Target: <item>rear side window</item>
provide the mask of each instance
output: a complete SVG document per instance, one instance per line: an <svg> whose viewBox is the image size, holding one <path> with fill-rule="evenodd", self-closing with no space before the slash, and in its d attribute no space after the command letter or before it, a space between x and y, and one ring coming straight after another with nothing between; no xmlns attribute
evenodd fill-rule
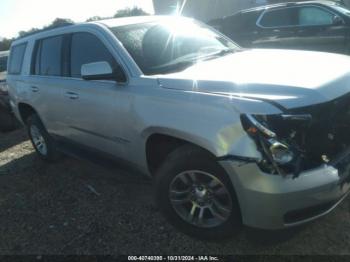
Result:
<svg viewBox="0 0 350 262"><path fill-rule="evenodd" d="M297 18L297 13L296 8L283 8L285 9L281 9L269 11L265 12L259 23L261 26L266 27L280 27L293 26L297 25L297 21L296 16Z"/></svg>
<svg viewBox="0 0 350 262"><path fill-rule="evenodd" d="M72 35L71 46L71 77L80 78L81 76L81 69L82 65L90 63L106 61L110 64L113 69L117 65L115 60L103 43L95 36L89 33L76 33Z"/></svg>
<svg viewBox="0 0 350 262"><path fill-rule="evenodd" d="M62 52L63 36L56 36L37 41L37 43L33 73L37 75L48 76L62 76Z"/></svg>
<svg viewBox="0 0 350 262"><path fill-rule="evenodd" d="M10 61L8 70L9 74L19 74L21 73L24 56L27 44L25 43L26 44L22 44L14 46L11 48L10 57Z"/></svg>

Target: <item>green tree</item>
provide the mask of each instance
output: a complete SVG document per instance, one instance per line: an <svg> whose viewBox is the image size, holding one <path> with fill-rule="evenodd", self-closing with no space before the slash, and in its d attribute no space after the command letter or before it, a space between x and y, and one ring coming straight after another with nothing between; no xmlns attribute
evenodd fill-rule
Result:
<svg viewBox="0 0 350 262"><path fill-rule="evenodd" d="M31 29L27 31L20 31L19 33L19 37L24 37L33 34L37 32L40 32L63 26L74 24L74 22L70 19L60 18L56 18L54 21L47 26L43 27L42 29L34 28Z"/></svg>
<svg viewBox="0 0 350 262"><path fill-rule="evenodd" d="M21 31L17 34L19 34L19 37L26 37L24 36L32 34L34 33L40 30L41 29L35 28L33 28L27 31Z"/></svg>
<svg viewBox="0 0 350 262"><path fill-rule="evenodd" d="M86 22L90 22L97 21L105 19L108 19L103 17L98 16L94 16L92 17L87 19Z"/></svg>
<svg viewBox="0 0 350 262"><path fill-rule="evenodd" d="M70 25L75 23L70 19L62 18L57 18L48 26L43 28L45 29L49 29L58 27Z"/></svg>
<svg viewBox="0 0 350 262"><path fill-rule="evenodd" d="M120 10L118 10L116 14L115 13L114 18L125 17L135 16L139 16L150 15L142 9L137 7L132 7L134 8L127 8Z"/></svg>
<svg viewBox="0 0 350 262"><path fill-rule="evenodd" d="M11 43L13 39L4 38L1 42L0 40L0 51L5 51L9 50Z"/></svg>
<svg viewBox="0 0 350 262"><path fill-rule="evenodd" d="M124 17L150 15L142 9L137 7L132 7L134 8L128 8L120 10L119 9L113 17L105 17L95 16L88 19L87 18L87 22L94 21L98 21L103 19ZM56 18L53 22L46 26L41 29L37 28L33 28L27 31L20 31L19 34L19 38L23 37L39 32L63 26L74 24L74 23L71 19L61 18ZM1 41L0 42L0 51L4 51L9 49L13 40L15 40L15 38L11 39L6 39L6 38Z"/></svg>

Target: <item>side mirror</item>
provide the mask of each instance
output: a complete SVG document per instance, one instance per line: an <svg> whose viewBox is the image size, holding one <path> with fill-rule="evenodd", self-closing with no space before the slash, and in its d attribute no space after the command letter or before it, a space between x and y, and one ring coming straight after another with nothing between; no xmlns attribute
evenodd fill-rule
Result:
<svg viewBox="0 0 350 262"><path fill-rule="evenodd" d="M109 63L104 61L100 62L98 62L86 64L82 65L81 70L81 75L84 80L116 80L114 73L113 75L113 70Z"/></svg>
<svg viewBox="0 0 350 262"><path fill-rule="evenodd" d="M343 22L342 18L336 15L333 17L333 22L332 20L333 25L342 25L343 23Z"/></svg>

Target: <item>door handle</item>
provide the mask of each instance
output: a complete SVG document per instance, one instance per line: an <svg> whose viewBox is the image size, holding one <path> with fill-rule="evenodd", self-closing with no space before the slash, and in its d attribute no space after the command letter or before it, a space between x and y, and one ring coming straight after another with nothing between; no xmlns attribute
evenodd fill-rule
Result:
<svg viewBox="0 0 350 262"><path fill-rule="evenodd" d="M75 100L79 98L79 95L73 92L67 92L65 93L65 97L66 97L70 99Z"/></svg>
<svg viewBox="0 0 350 262"><path fill-rule="evenodd" d="M31 86L31 90L34 94L35 93L39 92L39 88L35 86Z"/></svg>

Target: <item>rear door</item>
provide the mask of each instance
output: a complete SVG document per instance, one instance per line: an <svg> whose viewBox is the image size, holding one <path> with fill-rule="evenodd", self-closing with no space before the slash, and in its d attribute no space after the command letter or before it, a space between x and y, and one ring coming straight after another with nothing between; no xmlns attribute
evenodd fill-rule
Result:
<svg viewBox="0 0 350 262"><path fill-rule="evenodd" d="M35 108L49 133L57 135L61 135L64 134L66 127L61 111L64 102L62 99L62 90L64 83L62 76L63 72L63 47L66 37L65 35L58 35L42 39L36 40L34 51L32 57L32 62L31 73L26 82L29 94L30 94L30 104Z"/></svg>

